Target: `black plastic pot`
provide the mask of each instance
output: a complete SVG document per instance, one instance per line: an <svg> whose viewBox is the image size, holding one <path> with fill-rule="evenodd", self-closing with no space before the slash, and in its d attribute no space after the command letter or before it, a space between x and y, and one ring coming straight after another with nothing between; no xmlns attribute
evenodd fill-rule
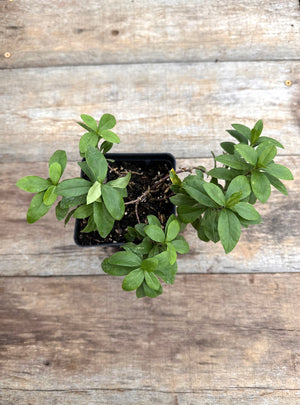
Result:
<svg viewBox="0 0 300 405"><path fill-rule="evenodd" d="M176 169L176 162L175 158L172 154L168 153L107 153L105 158L121 163L133 163L141 166L146 175L148 169L161 163L166 165L168 170L172 168ZM80 224L80 220L76 219L75 226L74 236L74 240L77 245L82 247L91 246L100 246L104 247L113 246L119 246L123 244L117 242L109 243L102 239L98 233L95 241L87 245L82 242L81 231L82 227ZM175 213L175 206L169 202L169 210L168 216ZM134 226L136 224L136 220L134 223L130 224L130 226ZM83 178L83 174L81 171L81 175Z"/></svg>

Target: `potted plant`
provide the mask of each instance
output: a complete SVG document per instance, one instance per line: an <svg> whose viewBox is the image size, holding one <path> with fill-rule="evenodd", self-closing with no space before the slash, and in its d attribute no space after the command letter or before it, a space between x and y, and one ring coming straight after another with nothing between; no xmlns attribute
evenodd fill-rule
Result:
<svg viewBox="0 0 300 405"><path fill-rule="evenodd" d="M87 132L79 140L79 151L83 160L78 162L83 176L61 181L68 160L64 150L57 150L49 160L49 177L45 179L38 176L25 176L17 182L18 188L35 194L27 212L27 223L34 223L48 212L60 196L55 209L57 219L67 223L71 217L76 218L75 240L79 245L111 244L120 246L122 250L113 254L102 262L102 269L110 275L124 276L122 286L125 291L136 290L137 297L156 297L163 292L160 279L166 283L174 283L177 267L177 254L187 254L190 247L182 234L188 223L192 225L199 239L205 242L221 242L226 253L231 252L240 238L241 228L260 223L262 218L254 206L257 200L265 204L271 193L271 185L287 196L287 190L281 180L292 180L293 176L289 169L273 162L279 148L283 148L282 144L272 138L261 136L264 124L260 119L252 129L240 124L234 124L228 132L236 141L220 143L224 153L218 156L213 155L214 167L208 171L202 166L175 170L175 161L170 154L145 154L141 156L124 154L116 155L108 153L114 144L120 143L120 139L112 130L116 123L114 116L105 113L98 122L89 115L81 115L83 122L79 123ZM178 173L189 173L182 180ZM175 215L174 206L178 209Z"/></svg>

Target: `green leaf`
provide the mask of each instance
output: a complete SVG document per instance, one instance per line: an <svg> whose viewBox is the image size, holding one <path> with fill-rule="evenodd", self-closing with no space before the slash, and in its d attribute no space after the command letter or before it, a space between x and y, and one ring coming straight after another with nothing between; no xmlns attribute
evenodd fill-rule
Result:
<svg viewBox="0 0 300 405"><path fill-rule="evenodd" d="M269 174L277 178L285 180L292 180L294 179L292 174L290 170L286 167L282 165L273 163L269 163L264 170Z"/></svg>
<svg viewBox="0 0 300 405"><path fill-rule="evenodd" d="M177 185L181 186L182 182L181 180L174 169L172 168L169 173L169 176L171 181L173 185Z"/></svg>
<svg viewBox="0 0 300 405"><path fill-rule="evenodd" d="M92 184L91 182L81 178L76 178L72 179L68 179L63 181L59 184L57 185L56 190L56 194L65 197L76 197L82 195L87 194Z"/></svg>
<svg viewBox="0 0 300 405"><path fill-rule="evenodd" d="M211 169L207 174L212 177L219 179L227 180L229 181L236 177L236 173L234 171L224 168L213 168L215 169Z"/></svg>
<svg viewBox="0 0 300 405"><path fill-rule="evenodd" d="M161 227L161 224L159 220L156 216L152 215L148 215L147 218L148 224L151 225L155 225L159 227Z"/></svg>
<svg viewBox="0 0 300 405"><path fill-rule="evenodd" d="M154 241L162 243L165 241L165 235L162 229L156 225L146 225L144 229L145 233Z"/></svg>
<svg viewBox="0 0 300 405"><path fill-rule="evenodd" d="M250 140L251 134L251 130L247 126L240 124L232 124L232 126L237 132L241 134L246 138L249 140Z"/></svg>
<svg viewBox="0 0 300 405"><path fill-rule="evenodd" d="M170 241L174 240L180 231L180 225L177 219L173 220L173 222L172 220L166 228L166 242L170 242Z"/></svg>
<svg viewBox="0 0 300 405"><path fill-rule="evenodd" d="M179 217L182 222L187 223L191 223L193 222L202 215L206 208L201 207L197 206L194 207L186 205L182 205L177 208L177 212Z"/></svg>
<svg viewBox="0 0 300 405"><path fill-rule="evenodd" d="M119 144L120 142L120 140L118 136L113 132L109 130L100 130L100 136L105 139L105 140L110 142L113 143Z"/></svg>
<svg viewBox="0 0 300 405"><path fill-rule="evenodd" d="M89 233L97 230L97 227L95 223L93 215L91 215L88 220L88 224L86 226L81 232L84 233Z"/></svg>
<svg viewBox="0 0 300 405"><path fill-rule="evenodd" d="M117 252L107 259L109 263L115 265L124 266L134 268L139 268L142 262L141 258L137 255L131 252L127 251Z"/></svg>
<svg viewBox="0 0 300 405"><path fill-rule="evenodd" d="M272 161L277 154L277 150L275 146L274 145L270 145L263 149L263 150L259 156L258 161L258 165L262 167L266 166L266 165Z"/></svg>
<svg viewBox="0 0 300 405"><path fill-rule="evenodd" d="M53 184L47 179L44 179L38 176L26 176L22 178L16 183L16 186L25 191L33 193L37 193L45 190L50 186Z"/></svg>
<svg viewBox="0 0 300 405"><path fill-rule="evenodd" d="M60 202L60 207L63 209L68 209L72 207L74 207L78 205L85 204L86 202L86 195L79 195L81 196L73 197L63 197L61 201Z"/></svg>
<svg viewBox="0 0 300 405"><path fill-rule="evenodd" d="M58 221L62 221L60 220L64 219L68 212L69 208L61 208L61 200L57 205L55 209L56 217Z"/></svg>
<svg viewBox="0 0 300 405"><path fill-rule="evenodd" d="M43 201L45 205L50 206L56 201L57 197L56 191L56 187L57 186L53 185L46 190L43 199Z"/></svg>
<svg viewBox="0 0 300 405"><path fill-rule="evenodd" d="M250 194L249 196L250 197L248 197L246 202L248 202L253 205L254 204L256 203L257 199L257 198L253 192L252 190Z"/></svg>
<svg viewBox="0 0 300 405"><path fill-rule="evenodd" d="M141 256L149 254L152 248L152 242L150 238L149 237L145 237L142 242L135 247L135 252L138 252Z"/></svg>
<svg viewBox="0 0 300 405"><path fill-rule="evenodd" d="M88 146L86 153L86 160L89 167L98 181L103 182L106 177L107 173L108 167L106 159L102 153L97 149L91 146Z"/></svg>
<svg viewBox="0 0 300 405"><path fill-rule="evenodd" d="M246 137L238 132L239 131L233 130L227 130L227 132L241 143L248 144L248 141L247 137Z"/></svg>
<svg viewBox="0 0 300 405"><path fill-rule="evenodd" d="M81 161L83 162L78 162L78 164L83 172L84 172L89 179L90 181L94 183L96 180L96 178L94 174L90 168L89 167L86 161Z"/></svg>
<svg viewBox="0 0 300 405"><path fill-rule="evenodd" d="M35 222L47 213L51 207L49 204L49 206L44 204L43 199L45 193L46 192L42 191L40 192L34 196L30 204L29 208L27 212L27 222L29 223L33 223Z"/></svg>
<svg viewBox="0 0 300 405"><path fill-rule="evenodd" d="M143 260L141 264L141 268L144 270L148 272L152 272L156 269L158 265L158 261L154 257L152 258L148 258Z"/></svg>
<svg viewBox="0 0 300 405"><path fill-rule="evenodd" d="M175 239L170 242L174 247L177 253L184 254L189 252L189 247L188 243L184 240L180 239Z"/></svg>
<svg viewBox="0 0 300 405"><path fill-rule="evenodd" d="M82 156L83 155L86 153L87 149L89 146L96 147L99 141L100 137L96 133L92 132L88 132L81 136L79 143L79 150Z"/></svg>
<svg viewBox="0 0 300 405"><path fill-rule="evenodd" d="M199 226L198 230L197 228L197 234L199 239L205 242L211 241L209 240L211 239L207 237L204 231L204 228L202 226Z"/></svg>
<svg viewBox="0 0 300 405"><path fill-rule="evenodd" d="M109 263L109 258L105 258L107 259L104 259L101 265L102 268L105 273L115 276L123 276L129 274L132 270L132 268L130 267L114 265Z"/></svg>
<svg viewBox="0 0 300 405"><path fill-rule="evenodd" d="M257 121L254 127L251 131L251 135L250 142L251 140L251 145L254 145L258 140L262 132L263 128L263 122L264 121L261 120Z"/></svg>
<svg viewBox="0 0 300 405"><path fill-rule="evenodd" d="M84 123L80 122L77 122L78 124L79 125L87 131L90 132L92 132L96 134L97 132L95 131L90 127Z"/></svg>
<svg viewBox="0 0 300 405"><path fill-rule="evenodd" d="M91 205L83 205L79 207L75 210L75 211L73 215L74 219L75 218L81 219L86 218L93 214L93 206Z"/></svg>
<svg viewBox="0 0 300 405"><path fill-rule="evenodd" d="M262 136L255 142L258 144L260 144L267 141L273 144L274 146L279 147L283 149L284 149L284 147L281 143L274 139L269 137L263 136Z"/></svg>
<svg viewBox="0 0 300 405"><path fill-rule="evenodd" d="M116 120L114 116L110 114L103 114L99 122L98 128L99 130L103 130L112 129L116 124Z"/></svg>
<svg viewBox="0 0 300 405"><path fill-rule="evenodd" d="M103 154L105 154L113 147L113 143L106 141L105 141L101 143L100 150Z"/></svg>
<svg viewBox="0 0 300 405"><path fill-rule="evenodd" d="M137 269L132 271L124 278L122 285L123 290L127 291L131 291L137 289L142 283L144 279L144 271L141 269Z"/></svg>
<svg viewBox="0 0 300 405"><path fill-rule="evenodd" d="M146 270L144 273L146 284L147 282L148 287L154 290L158 291L161 287L161 285L157 277L154 273L148 273Z"/></svg>
<svg viewBox="0 0 300 405"><path fill-rule="evenodd" d="M255 166L257 162L258 156L258 155L255 149L248 145L240 144L236 145L235 146L235 150L248 162L252 165Z"/></svg>
<svg viewBox="0 0 300 405"><path fill-rule="evenodd" d="M145 231L144 230L144 229L146 225L147 224L139 223L134 226L136 227L134 227L137 232L141 237L145 237L146 235Z"/></svg>
<svg viewBox="0 0 300 405"><path fill-rule="evenodd" d="M145 283L145 280L136 290L136 296L137 298L141 298L146 296L146 294L143 287Z"/></svg>
<svg viewBox="0 0 300 405"><path fill-rule="evenodd" d="M229 208L233 207L235 205L241 200L243 193L242 191L239 191L234 193L227 199L226 203L226 207Z"/></svg>
<svg viewBox="0 0 300 405"><path fill-rule="evenodd" d="M87 204L90 204L97 200L101 195L101 184L97 181L96 181L89 190L87 196Z"/></svg>
<svg viewBox="0 0 300 405"><path fill-rule="evenodd" d="M97 131L97 126L98 128L96 120L92 117L88 115L84 114L83 115L82 113L81 118L88 126L89 127L95 131L96 133Z"/></svg>
<svg viewBox="0 0 300 405"><path fill-rule="evenodd" d="M272 186L274 187L283 194L286 195L288 195L288 192L286 188L282 182L277 178L267 173L265 173L265 175L269 180Z"/></svg>
<svg viewBox="0 0 300 405"><path fill-rule="evenodd" d="M62 175L66 167L67 161L67 156L65 151L63 150L57 150L51 157L49 160L49 168L53 163L57 163L60 164L61 168L61 173Z"/></svg>
<svg viewBox="0 0 300 405"><path fill-rule="evenodd" d="M169 253L165 251L155 256L155 257L158 261L158 268L153 272L165 282L168 284L173 284L175 279L175 277L177 270L177 263L173 263L175 264L173 265L170 264L170 258Z"/></svg>
<svg viewBox="0 0 300 405"><path fill-rule="evenodd" d="M215 243L217 243L220 239L220 237L218 231L218 227L219 211L217 211L213 209L208 209L205 213L202 220L201 226L203 227L204 233L207 237Z"/></svg>
<svg viewBox="0 0 300 405"><path fill-rule="evenodd" d="M150 250L148 254L148 257L151 258L159 254L160 252L159 246L156 243ZM149 237L150 241L152 240Z"/></svg>
<svg viewBox="0 0 300 405"><path fill-rule="evenodd" d="M234 154L234 149L235 143L231 142L223 142L221 143L220 144L220 145L226 152L230 154Z"/></svg>
<svg viewBox="0 0 300 405"><path fill-rule="evenodd" d="M183 184L183 187L184 189L191 197L202 205L206 206L211 207L217 208L218 206L213 200L203 193L195 188L185 184Z"/></svg>
<svg viewBox="0 0 300 405"><path fill-rule="evenodd" d="M236 245L240 237L241 231L241 225L238 219L235 214L231 211L227 209L223 209L220 214L218 222L218 231L225 253L230 253Z"/></svg>
<svg viewBox="0 0 300 405"><path fill-rule="evenodd" d="M75 209L74 209L70 211L66 217L64 223L65 227L67 225L72 216L75 211Z"/></svg>
<svg viewBox="0 0 300 405"><path fill-rule="evenodd" d="M170 200L173 204L178 206L183 205L194 205L195 203L194 199L187 195L182 193L179 193L172 196L169 198Z"/></svg>
<svg viewBox="0 0 300 405"><path fill-rule="evenodd" d="M171 214L168 219L164 229L165 230L165 234L166 234L166 230L167 230L170 223L174 220L178 220L175 214Z"/></svg>
<svg viewBox="0 0 300 405"><path fill-rule="evenodd" d="M172 265L176 262L177 258L177 253L175 248L172 243L167 243L167 251L169 255L170 264Z"/></svg>
<svg viewBox="0 0 300 405"><path fill-rule="evenodd" d="M260 136L263 130L263 122L261 119L257 121L254 127L254 129L259 133L259 137Z"/></svg>
<svg viewBox="0 0 300 405"><path fill-rule="evenodd" d="M225 165L233 168L239 170L249 170L251 167L245 162L240 158L234 155L221 155L217 157L216 156L215 160Z"/></svg>
<svg viewBox="0 0 300 405"><path fill-rule="evenodd" d="M127 242L132 242L137 238L137 234L136 230L132 227L128 226L126 230L128 232L124 235Z"/></svg>
<svg viewBox="0 0 300 405"><path fill-rule="evenodd" d="M107 183L110 186L116 188L126 188L129 182L131 177L131 173L130 172L125 175L127 176L121 177L120 177Z"/></svg>
<svg viewBox="0 0 300 405"><path fill-rule="evenodd" d="M61 177L62 172L62 168L60 164L56 162L55 162L51 164L49 168L49 176L51 180L54 185L57 185Z"/></svg>
<svg viewBox="0 0 300 405"><path fill-rule="evenodd" d="M225 205L225 197L222 191L217 185L210 183L205 183L203 186L206 192L212 200L214 200L218 205L223 206Z"/></svg>
<svg viewBox="0 0 300 405"><path fill-rule="evenodd" d="M107 209L110 214L114 219L119 220L124 216L125 211L125 207L123 199L120 194L118 190L105 184L101 186L102 193L102 197L105 205Z"/></svg>
<svg viewBox="0 0 300 405"><path fill-rule="evenodd" d="M104 204L99 202L95 201L92 206L93 206L93 215L96 226L99 233L102 238L105 238L111 231L113 227L114 223L114 219L107 210Z"/></svg>
<svg viewBox="0 0 300 405"><path fill-rule="evenodd" d="M254 193L258 200L264 203L267 201L270 196L271 192L271 188L270 183L267 177L261 172L256 171L252 173L251 178L251 183L252 189Z"/></svg>
<svg viewBox="0 0 300 405"><path fill-rule="evenodd" d="M239 203L235 205L232 209L234 211L238 214L243 218L248 220L261 221L261 216L251 204L244 202L239 202Z"/></svg>
<svg viewBox="0 0 300 405"><path fill-rule="evenodd" d="M115 190L117 190L122 198L124 198L128 196L128 193L126 188L115 188ZM106 184L108 184L107 182Z"/></svg>
<svg viewBox="0 0 300 405"><path fill-rule="evenodd" d="M228 202L228 198L235 193L242 191L242 199L246 198L251 192L251 188L248 180L246 176L241 175L234 178L229 185L227 191L225 195Z"/></svg>
<svg viewBox="0 0 300 405"><path fill-rule="evenodd" d="M157 297L157 296L162 294L163 290L161 286L160 285L160 289L158 291L151 289L144 281L143 286L143 288L145 295L151 298L153 298Z"/></svg>

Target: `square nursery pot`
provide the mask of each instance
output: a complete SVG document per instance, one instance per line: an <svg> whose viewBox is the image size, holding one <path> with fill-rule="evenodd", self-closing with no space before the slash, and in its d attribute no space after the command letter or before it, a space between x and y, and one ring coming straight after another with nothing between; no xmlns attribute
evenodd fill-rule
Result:
<svg viewBox="0 0 300 405"><path fill-rule="evenodd" d="M110 234L104 239L100 236L98 232L82 233L81 230L87 225L87 219L76 219L74 237L75 243L79 246L101 246L105 247L122 245L125 241L125 235L127 226L133 226L138 223L136 213L136 209L141 223L146 222L147 215L154 215L158 217L163 224L165 224L169 216L175 213L175 206L168 200L172 193L169 188L170 182L169 178L160 183L160 186L138 204L136 208L135 204L125 205L125 216L119 221L115 221L114 227ZM127 187L128 197L123 199L125 202L134 200L141 196L144 192L156 182L162 178L168 176L169 170L173 168L176 169L176 161L173 155L166 153L107 153L106 158L110 160L107 180L109 181L124 175L129 171L131 172L131 179ZM82 171L80 176L84 177Z"/></svg>

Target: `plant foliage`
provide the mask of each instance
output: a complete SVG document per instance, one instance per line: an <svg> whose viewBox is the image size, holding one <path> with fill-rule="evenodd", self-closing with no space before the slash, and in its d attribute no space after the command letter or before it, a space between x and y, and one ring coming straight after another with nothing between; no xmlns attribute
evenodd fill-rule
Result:
<svg viewBox="0 0 300 405"><path fill-rule="evenodd" d="M180 179L173 168L170 172L171 187L173 195L170 199L173 204L177 206L177 216L171 214L164 228L157 217L148 214L147 223L138 223L134 226L127 228L126 243L122 245L122 250L105 259L102 263L103 272L116 276L124 276L122 287L125 291L136 291L136 297L156 297L163 292L162 281L173 285L177 269L177 255L188 253L189 245L180 233L190 223L197 232L198 238L204 241L221 242L226 253L232 252L241 235L241 228L260 223L262 218L253 205L258 201L265 204L271 195L271 185L286 196L288 191L281 180L292 180L293 176L288 168L274 162L278 148L283 148L282 144L272 138L261 136L263 129L263 123L260 119L252 129L240 124L232 124L232 129L226 131L234 138L235 142L222 142L220 145L224 153L214 158L214 168L208 171L202 166L195 168L195 173ZM107 182L108 162L105 155L120 139L112 130L117 122L112 114L103 114L98 123L93 117L83 114L79 125L87 131L79 140L79 153L84 159L78 163L86 178L61 179L67 164L66 151L58 150L50 157L48 171L49 177L30 176L22 177L16 185L23 190L35 194L28 209L27 216L28 223L34 223L48 212L53 204L57 202L55 210L57 219L67 222L73 217L78 219L87 218L87 224L82 232L98 231L102 238L107 237L113 228L115 222L123 218L125 211L124 199L127 195L127 187L131 177L130 173ZM191 171L189 168L180 171Z"/></svg>

